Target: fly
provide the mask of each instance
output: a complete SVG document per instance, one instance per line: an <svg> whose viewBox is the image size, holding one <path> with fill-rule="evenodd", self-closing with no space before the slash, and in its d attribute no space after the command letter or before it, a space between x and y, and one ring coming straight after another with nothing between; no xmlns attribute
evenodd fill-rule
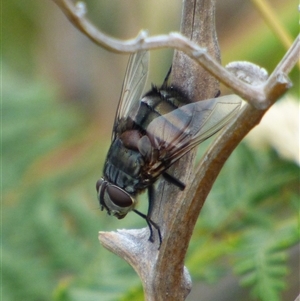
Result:
<svg viewBox="0 0 300 301"><path fill-rule="evenodd" d="M170 71L160 88L153 86L149 92L142 96L148 73L149 51L139 51L130 57L114 122L111 145L104 166L103 177L95 183L101 210L105 209L110 214L122 220L131 210L146 220L150 231L149 240L153 242L153 226L158 232L160 243L162 238L159 226L150 217L153 201L153 185L160 176L176 186L183 191L186 185L168 173L167 169L184 155L196 146L217 132L223 127L236 115L241 105L241 99L234 95L226 96L195 102L191 102L182 91L177 88L167 84ZM143 214L135 208L137 204L136 196L147 189L149 205L147 214Z"/></svg>

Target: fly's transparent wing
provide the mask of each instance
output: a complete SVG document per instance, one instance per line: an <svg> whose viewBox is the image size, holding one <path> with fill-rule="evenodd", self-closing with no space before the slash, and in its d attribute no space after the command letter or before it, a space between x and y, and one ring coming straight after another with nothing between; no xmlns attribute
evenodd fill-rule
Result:
<svg viewBox="0 0 300 301"><path fill-rule="evenodd" d="M114 140L117 133L115 131L118 123L122 118L126 118L132 111L134 109L138 108L138 103L142 95L145 85L147 78L148 73L149 57L149 51L140 51L131 55L128 63L124 80L121 94L115 118L113 132L112 136L112 140Z"/></svg>
<svg viewBox="0 0 300 301"><path fill-rule="evenodd" d="M241 105L241 99L237 96L231 95L197 102L185 105L167 114L161 116L153 120L149 125L147 129L147 134L151 142L152 147L158 151L160 161L168 160L170 162L169 166L197 145L213 135L227 124L236 114L239 110Z"/></svg>

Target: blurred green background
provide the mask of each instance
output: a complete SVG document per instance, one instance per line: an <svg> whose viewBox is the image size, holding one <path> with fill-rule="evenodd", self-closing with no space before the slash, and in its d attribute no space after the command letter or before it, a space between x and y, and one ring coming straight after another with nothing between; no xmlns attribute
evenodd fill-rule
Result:
<svg viewBox="0 0 300 301"><path fill-rule="evenodd" d="M96 46L73 27L52 0L2 0L2 247L2 300L44 301L49 300L143 300L142 287L138 277L129 265L103 248L97 240L98 231L145 226L145 222L133 213L121 222L101 212L96 197L95 182L102 174L102 167L110 142L111 130L127 62L129 56L110 53ZM289 101L282 99L283 109L268 123L272 131L261 130L259 143L242 143L231 157L217 180L200 216L191 243L186 261L194 282L193 291L187 300L240 300L242 295L244 300L295 300L299 283L299 232L297 219L299 210L299 120L296 117L296 129L287 126L291 118L289 108L283 103L291 101L299 112L298 97L299 69L295 68L291 74L294 86L288 93ZM233 60L247 60L266 68L270 74L286 51L275 33L270 30L251 1L237 0L233 1L217 1L217 27L224 65ZM141 28L148 29L151 35L180 30L181 1L167 0L140 1L136 0L119 1L115 0L105 1L87 0L88 17L107 33L119 38L133 38ZM270 3L282 25L294 40L298 33L298 4L292 0L271 0ZM150 83L161 83L172 61L172 50L157 50L151 52ZM279 140L285 137L292 133L292 140Z"/></svg>

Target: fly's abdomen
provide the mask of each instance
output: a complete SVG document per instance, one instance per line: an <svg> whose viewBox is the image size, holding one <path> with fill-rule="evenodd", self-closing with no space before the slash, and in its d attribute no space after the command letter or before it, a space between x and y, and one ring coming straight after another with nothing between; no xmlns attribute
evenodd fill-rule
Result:
<svg viewBox="0 0 300 301"><path fill-rule="evenodd" d="M141 99L137 113L133 119L136 125L141 129L145 131L150 123L155 119L172 111L185 104L189 103L186 97L179 91L171 87L168 87L164 89L158 89L154 86L150 92L149 92Z"/></svg>

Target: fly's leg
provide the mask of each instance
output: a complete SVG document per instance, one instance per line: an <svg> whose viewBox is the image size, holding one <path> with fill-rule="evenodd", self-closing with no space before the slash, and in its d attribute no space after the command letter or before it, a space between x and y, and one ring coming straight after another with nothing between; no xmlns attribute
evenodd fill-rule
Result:
<svg viewBox="0 0 300 301"><path fill-rule="evenodd" d="M176 186L182 191L185 189L185 184L168 173L167 172L163 172L163 174L162 174L165 179L166 180L172 184L174 184Z"/></svg>
<svg viewBox="0 0 300 301"><path fill-rule="evenodd" d="M135 209L132 210L146 221L150 231L149 241L154 242L153 235L153 227L157 230L159 238L159 248L160 248L162 241L162 237L159 225L152 221L150 217L151 212L152 212L154 200L154 194L153 185L152 185L148 187L148 210L147 215L146 215ZM167 181L177 186L180 190L184 190L185 188L185 184L171 175L166 172L165 171L162 175Z"/></svg>
<svg viewBox="0 0 300 301"><path fill-rule="evenodd" d="M153 235L153 231L152 226L157 230L159 238L159 249L162 242L162 238L159 226L154 222L152 221L148 215L146 215L135 209L132 210L141 217L146 220L148 226L150 231L149 241L154 242Z"/></svg>
<svg viewBox="0 0 300 301"><path fill-rule="evenodd" d="M152 185L148 187L148 210L147 215L146 215L135 209L133 209L134 212L146 220L148 226L150 231L149 241L154 242L153 235L153 231L152 227L153 227L157 230L159 238L159 246L158 250L160 248L162 241L162 237L159 225L155 223L155 222L151 220L150 215L152 211L153 207L154 198L152 197L154 196L153 192L153 187Z"/></svg>
<svg viewBox="0 0 300 301"><path fill-rule="evenodd" d="M135 209L133 209L133 213L134 212L140 216L144 219L145 219L149 228L150 232L149 241L154 242L153 236L153 232L152 225L158 232L160 244L161 246L162 239L160 229L158 225L154 222L146 215Z"/></svg>

